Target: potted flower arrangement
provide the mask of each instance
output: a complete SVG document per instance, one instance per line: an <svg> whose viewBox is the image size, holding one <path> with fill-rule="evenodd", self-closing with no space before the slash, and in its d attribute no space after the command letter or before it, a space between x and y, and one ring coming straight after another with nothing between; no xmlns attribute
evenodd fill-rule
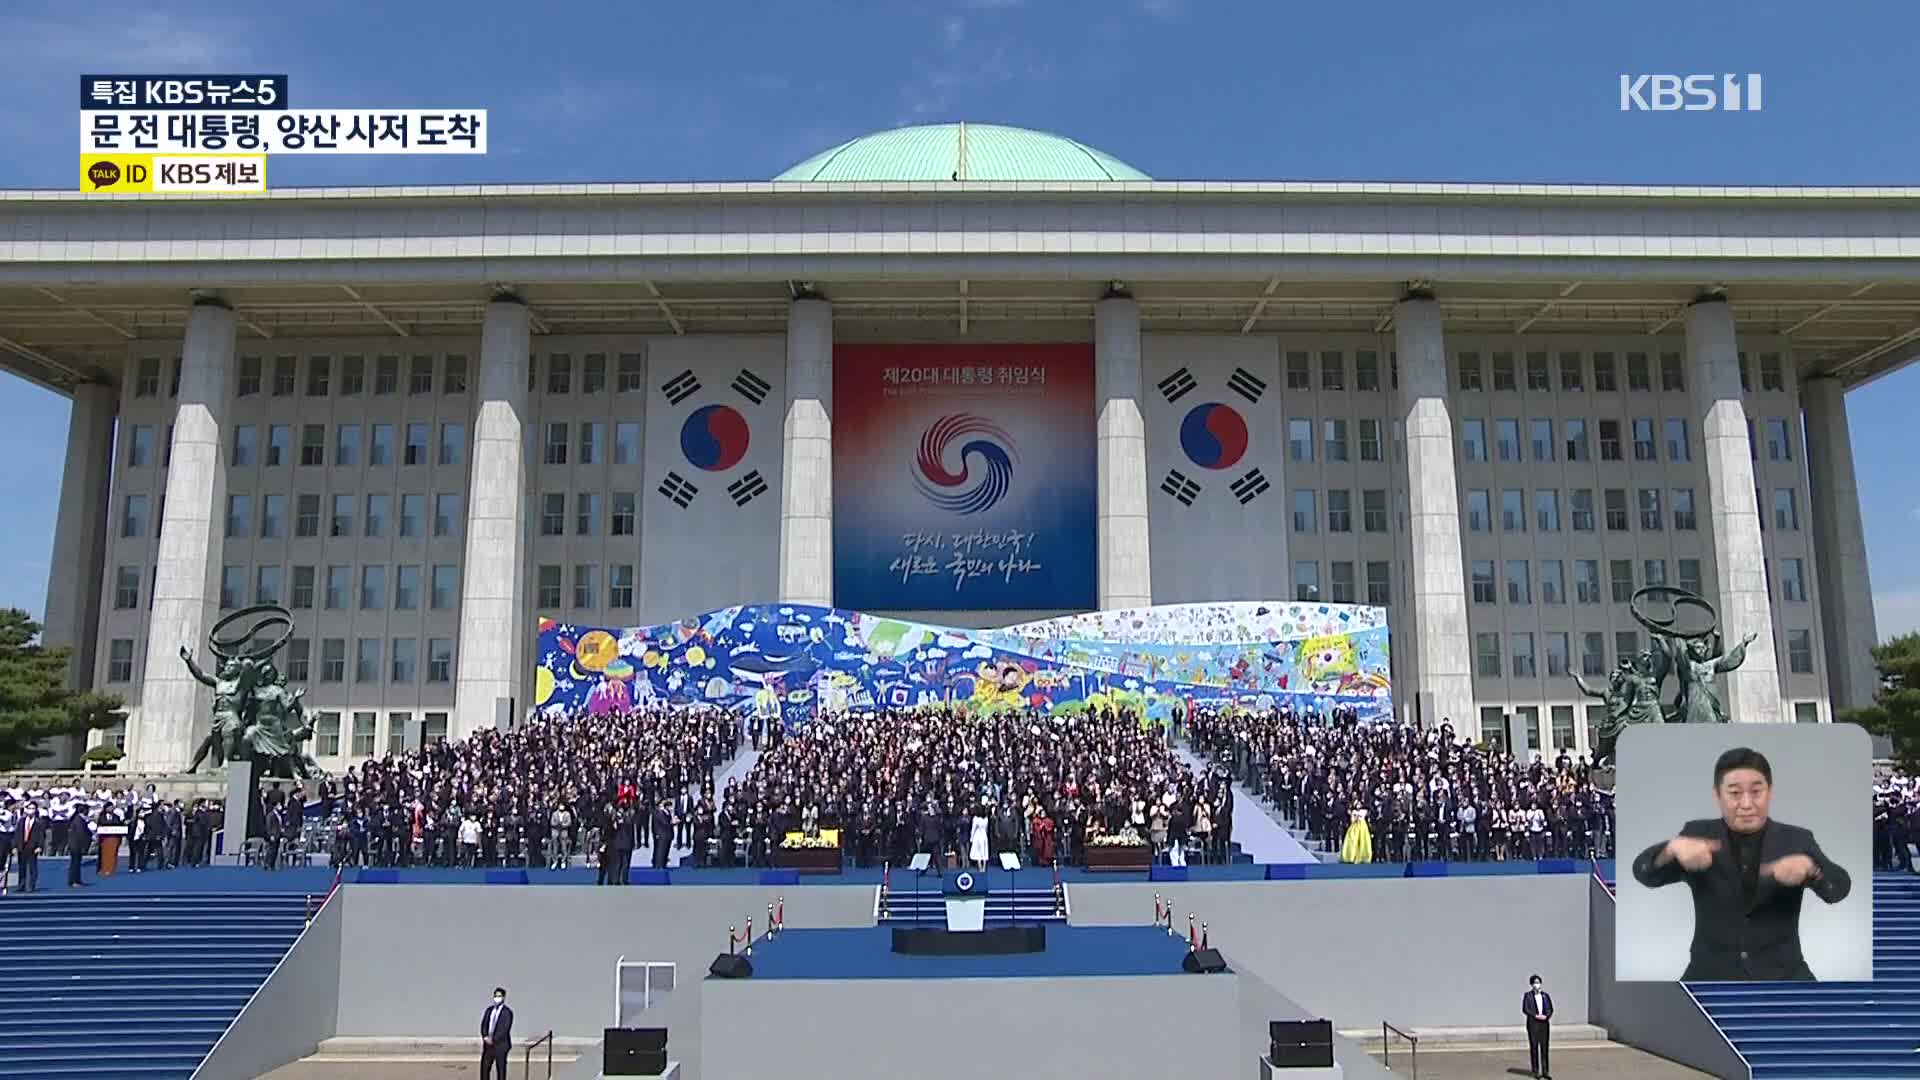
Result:
<svg viewBox="0 0 1920 1080"><path fill-rule="evenodd" d="M1152 848L1140 834L1129 827L1116 832L1103 834L1089 839L1086 850L1086 863L1088 871L1149 871L1152 863Z"/></svg>
<svg viewBox="0 0 1920 1080"><path fill-rule="evenodd" d="M774 866L784 869L793 869L806 874L837 874L841 872L843 861L838 830L822 830L819 834L810 836L800 833L787 834L774 851Z"/></svg>

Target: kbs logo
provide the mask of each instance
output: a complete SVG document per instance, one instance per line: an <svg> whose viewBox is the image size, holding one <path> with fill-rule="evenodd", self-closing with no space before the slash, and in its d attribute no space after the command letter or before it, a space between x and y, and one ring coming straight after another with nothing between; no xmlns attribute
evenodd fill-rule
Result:
<svg viewBox="0 0 1920 1080"><path fill-rule="evenodd" d="M1704 74L1683 75L1667 74L1620 74L1619 79L1620 111L1762 111L1762 75L1755 73L1743 76L1735 74L1716 75Z"/></svg>

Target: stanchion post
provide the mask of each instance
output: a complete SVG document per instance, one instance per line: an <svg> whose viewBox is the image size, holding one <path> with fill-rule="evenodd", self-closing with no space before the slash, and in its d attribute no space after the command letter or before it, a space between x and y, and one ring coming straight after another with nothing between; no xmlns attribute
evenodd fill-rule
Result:
<svg viewBox="0 0 1920 1080"><path fill-rule="evenodd" d="M767 906L767 915L768 919L767 936L770 938L777 933L778 927L775 918L775 905L770 902Z"/></svg>
<svg viewBox="0 0 1920 1080"><path fill-rule="evenodd" d="M1198 940L1194 914L1190 913L1188 917L1189 935L1189 944L1190 952L1198 948Z"/></svg>
<svg viewBox="0 0 1920 1080"><path fill-rule="evenodd" d="M1201 937L1200 948L1205 949L1210 948L1208 935L1207 924L1203 921L1201 924Z"/></svg>
<svg viewBox="0 0 1920 1080"><path fill-rule="evenodd" d="M752 919L750 915L746 921L745 944L745 955L751 957L753 950L753 942Z"/></svg>
<svg viewBox="0 0 1920 1080"><path fill-rule="evenodd" d="M728 939L727 952L731 957L735 952L737 937L737 927L730 925L728 931Z"/></svg>

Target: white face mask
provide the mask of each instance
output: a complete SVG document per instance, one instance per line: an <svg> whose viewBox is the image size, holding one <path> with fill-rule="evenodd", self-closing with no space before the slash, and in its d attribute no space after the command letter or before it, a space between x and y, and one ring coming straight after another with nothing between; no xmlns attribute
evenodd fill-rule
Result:
<svg viewBox="0 0 1920 1080"><path fill-rule="evenodd" d="M502 1005L506 1000L504 996L497 995L492 998L495 1005Z"/></svg>

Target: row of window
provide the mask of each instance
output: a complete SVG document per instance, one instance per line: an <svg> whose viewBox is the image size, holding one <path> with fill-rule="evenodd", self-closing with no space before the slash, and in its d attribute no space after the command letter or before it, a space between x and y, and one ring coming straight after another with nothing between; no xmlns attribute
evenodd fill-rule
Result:
<svg viewBox="0 0 1920 1080"><path fill-rule="evenodd" d="M1503 654L1502 634L1495 632L1477 632L1474 636L1475 675L1482 678L1533 678L1539 676L1534 632L1517 632L1505 635L1506 647ZM1571 674L1569 650L1572 635L1567 632L1549 632L1540 635L1546 662L1546 673L1550 678ZM1794 674L1812 674L1814 670L1811 631L1806 629L1788 629L1786 633L1788 671ZM1580 671L1581 676L1602 676L1607 670L1604 632L1583 632L1581 636ZM1628 659L1640 650L1638 631L1624 630L1614 632L1615 655L1619 659Z"/></svg>
<svg viewBox="0 0 1920 1080"><path fill-rule="evenodd" d="M1677 558L1675 578L1670 581L1665 558L1641 559L1637 583L1635 559L1608 559L1606 592L1613 604L1628 604L1638 586L1654 587L1672 584L1697 594L1703 592L1702 561L1697 558ZM1502 566L1507 605L1531 606L1537 588L1541 604L1555 606L1568 604L1567 563L1562 560L1538 560L1537 578L1532 560L1506 560ZM1316 560L1295 561L1293 575L1295 599L1304 602L1326 600L1338 603L1355 603L1355 562L1348 561L1329 562L1329 592L1323 597L1321 590L1321 563ZM1500 584L1494 560L1472 560L1468 566L1469 596L1474 605L1492 605L1500 602ZM1601 604L1603 592L1600 559L1572 560L1573 600L1581 604ZM1805 564L1801 558L1780 559L1779 599L1802 604L1808 599ZM1390 604L1389 562L1366 562L1366 603L1383 606ZM1767 570L1768 596L1775 596L1775 577L1770 563ZM558 567L554 568L555 603L545 606L557 606Z"/></svg>
<svg viewBox="0 0 1920 1080"><path fill-rule="evenodd" d="M1482 706L1479 713L1482 737L1498 746L1523 757L1529 752L1548 754L1562 750L1571 752L1577 748L1575 740L1575 706L1555 705L1550 707L1552 746L1543 745L1539 709L1535 706L1520 706L1513 708L1511 718L1517 726L1524 745L1509 747L1508 712L1500 706ZM1594 747L1596 740L1596 732L1605 722L1605 705L1590 704L1584 707L1586 747ZM1794 721L1798 723L1819 723L1819 705L1811 701L1793 702Z"/></svg>
<svg viewBox="0 0 1920 1080"><path fill-rule="evenodd" d="M1553 420L1537 418L1526 421L1526 439L1522 438L1522 420L1501 418L1493 421L1493 440L1489 442L1487 420L1461 419L1459 443L1462 460L1469 462L1569 461L1584 462L1592 460L1587 419L1562 420L1562 437L1556 440ZM1625 462L1629 446L1635 462L1657 462L1661 459L1654 418L1633 418L1625 428L1620 420L1596 421L1599 461ZM1322 419L1317 450L1328 464L1350 461L1349 425L1346 419ZM1316 453L1315 422L1309 418L1290 418L1287 423L1289 460L1312 464ZM1683 418L1666 418L1659 430L1665 441L1666 461L1681 463L1691 461L1689 422ZM1383 461L1381 420L1361 419L1356 422L1358 461L1373 462ZM1766 447L1769 461L1788 462L1793 460L1791 425L1782 418L1767 419ZM1760 445L1749 420L1750 456L1759 461Z"/></svg>
<svg viewBox="0 0 1920 1080"><path fill-rule="evenodd" d="M339 424L333 429L331 463L335 466L389 466L397 461L406 466L426 465L430 460L441 466L464 466L468 441L464 422L441 422L436 452L432 445L432 423L415 422L402 425L375 423L367 425L363 444L361 424ZM297 456L294 451L292 425L267 425L264 446L258 425L234 425L228 449L228 464L233 467L278 467L296 463L302 466L328 465L329 431L326 424L302 424ZM128 427L125 465L136 468L152 464L154 457L154 425L135 424ZM163 448L163 465L170 464L170 445ZM396 448L396 433L405 438ZM171 424L166 437L171 444Z"/></svg>
<svg viewBox="0 0 1920 1080"><path fill-rule="evenodd" d="M273 493L258 497L248 493L229 493L225 507L224 534L227 538L279 539L291 535L296 538L349 538L353 537L382 538L390 534L400 538L422 538L430 535L438 540L461 536L464 510L461 492L441 492L430 496L413 492L399 495L395 514L395 496L381 492L367 495L335 494L323 500L323 495ZM141 492L122 497L120 537L131 539L150 538L164 514L165 496L159 496L159 513L155 515L152 497Z"/></svg>
<svg viewBox="0 0 1920 1080"><path fill-rule="evenodd" d="M405 685L420 682L420 639L412 637L354 639L352 681L359 684L387 683ZM312 663L312 640L304 638L291 638L280 657L286 679L292 684L347 682L348 658L347 638L321 638L317 678ZM451 683L454 672L454 641L449 638L426 638L425 682L430 683ZM112 638L108 647L107 682L126 683L133 679L135 643L131 638Z"/></svg>
<svg viewBox="0 0 1920 1080"><path fill-rule="evenodd" d="M1636 511L1641 531L1664 531L1670 516L1674 531L1697 531L1699 527L1695 491L1691 488L1642 488L1630 512L1627 489L1602 489L1601 506L1606 532L1631 532ZM1514 533L1533 530L1544 534L1562 531L1561 492L1557 489L1534 489L1530 513L1525 489L1500 490L1500 531ZM1322 493L1316 489L1295 489L1291 495L1291 528L1295 534L1312 534L1320 528L1319 505ZM1594 532L1598 521L1593 489L1580 488L1567 491L1566 525L1574 532ZM1352 491L1346 489L1325 490L1325 530L1330 533L1354 532ZM1487 489L1468 489L1465 493L1464 517L1469 532L1493 532L1493 492ZM1383 534L1389 530L1386 489L1362 489L1360 531ZM1782 487L1774 490L1771 511L1774 529L1795 532L1799 527L1796 490ZM548 495L542 533L556 536L564 517L564 496ZM597 507L597 496L581 496L581 533L587 533L589 499ZM631 506L629 495L615 506Z"/></svg>
<svg viewBox="0 0 1920 1080"><path fill-rule="evenodd" d="M373 711L354 711L351 715L351 738L349 756L356 758L373 757L376 752L378 733L378 714ZM318 757L337 757L341 755L342 731L342 714L334 710L315 714L314 754ZM398 756L406 752L407 730L413 719L412 714L405 712L388 712L386 723L385 753ZM444 712L423 713L422 742L428 745L446 740L449 715Z"/></svg>
<svg viewBox="0 0 1920 1080"><path fill-rule="evenodd" d="M292 609L365 610L419 611L424 600L429 610L448 611L457 609L460 593L460 571L455 564L416 565L404 564L393 568L390 591L387 566L369 565L360 567L357 579L354 566L295 565L289 568L273 564L250 568L236 564L221 567L219 606L226 611L251 604L283 604ZM133 610L141 607L142 568L124 565L115 568L113 605L116 610ZM146 607L151 610L155 569L146 575L149 586Z"/></svg>
<svg viewBox="0 0 1920 1080"><path fill-rule="evenodd" d="M544 563L536 569L536 606L545 612L561 610L563 598L570 599L570 606L578 611L598 608L600 567L594 564L576 564L571 567L570 590L563 590L563 567ZM635 603L635 568L633 564L613 564L606 567L606 607L614 609L631 609Z"/></svg>
<svg viewBox="0 0 1920 1080"><path fill-rule="evenodd" d="M437 387L443 395L465 394L469 388L469 358L463 354L450 354L437 358L431 355L376 355L370 363L364 355L333 356L320 355L305 357L303 386L301 358L292 355L239 357L236 368L235 397L243 398L257 396L291 397L302 392L306 397L359 396L370 391L375 397L400 394L404 367L406 395L432 395ZM578 386L582 394L599 394L607 389L610 365L607 353L590 353L580 357ZM644 364L640 353L622 353L613 367L614 387L619 393L635 393L644 390ZM547 394L573 393L575 368L571 354L553 354L546 358ZM159 397L162 363L158 357L141 358L136 365L133 391L136 398ZM171 360L169 396L178 397L182 360ZM528 390L537 389L538 360L529 360Z"/></svg>

